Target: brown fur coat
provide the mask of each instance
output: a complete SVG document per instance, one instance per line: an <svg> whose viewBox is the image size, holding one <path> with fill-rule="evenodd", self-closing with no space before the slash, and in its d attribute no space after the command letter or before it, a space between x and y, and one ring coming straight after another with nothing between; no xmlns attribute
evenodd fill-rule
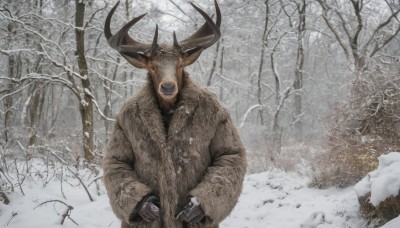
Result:
<svg viewBox="0 0 400 228"><path fill-rule="evenodd" d="M218 227L219 223L228 215L236 204L242 188L242 184L246 169L245 150L227 110L221 107L214 95L199 87L186 78L181 92L179 101L172 117L167 135L151 84L146 85L137 95L127 101L122 108L117 118L104 161L104 181L113 211L122 222L122 227L127 228L161 227L172 228ZM148 223L142 220L130 222L129 217L137 204L142 198L150 193L159 196L161 204L161 220ZM206 215L206 222L195 224L186 224L175 219L177 214L187 202L188 195L197 197Z"/></svg>

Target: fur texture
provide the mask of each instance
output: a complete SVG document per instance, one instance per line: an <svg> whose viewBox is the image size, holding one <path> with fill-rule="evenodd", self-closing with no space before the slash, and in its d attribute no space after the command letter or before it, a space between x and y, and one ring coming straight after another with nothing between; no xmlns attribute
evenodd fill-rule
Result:
<svg viewBox="0 0 400 228"><path fill-rule="evenodd" d="M216 227L231 211L236 204L241 191L246 168L245 150L227 110L221 107L214 95L192 83L190 79L185 77L184 84L167 132L164 126L157 99L150 83L143 87L139 93L125 103L117 117L104 161L104 181L114 213L121 219L123 228L157 228L161 227L170 228L185 228ZM148 223L142 221L129 221L129 217L139 201L148 194L155 194L160 198L161 206L161 220ZM184 206L189 196L196 196L207 217L201 223L191 224L182 223L174 218Z"/></svg>

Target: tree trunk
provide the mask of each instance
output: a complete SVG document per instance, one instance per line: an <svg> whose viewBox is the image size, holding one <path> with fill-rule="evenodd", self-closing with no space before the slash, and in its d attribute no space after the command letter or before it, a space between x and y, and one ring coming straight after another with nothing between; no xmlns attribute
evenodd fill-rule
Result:
<svg viewBox="0 0 400 228"><path fill-rule="evenodd" d="M39 123L41 113L42 113L43 104L44 100L44 92L43 92L41 87L43 86L42 83L36 82L32 91L32 96L29 107L29 117L28 115L30 132L31 134L28 140L28 147L36 144L37 136L37 131Z"/></svg>
<svg viewBox="0 0 400 228"><path fill-rule="evenodd" d="M298 44L297 55L296 59L295 80L293 86L296 93L294 96L294 100L295 136L296 139L299 140L303 137L303 124L301 119L302 111L302 96L303 78L304 54L304 42L306 19L306 4L305 0L302 0L302 4L297 4L297 8L299 16L299 21L297 38Z"/></svg>
<svg viewBox="0 0 400 228"><path fill-rule="evenodd" d="M3 99L4 113L4 139L6 143L8 142L9 138L9 125L10 117L12 116L13 96L11 95L12 96L8 96ZM8 78L15 78L16 70L16 63L14 54L9 54L8 57ZM9 47L11 42L13 38L14 24L10 22L7 27L8 31L8 35L6 39L6 47ZM13 90L13 86L11 81L8 81L6 85L5 86L5 93L11 93Z"/></svg>
<svg viewBox="0 0 400 228"><path fill-rule="evenodd" d="M43 83L39 82L35 82L35 83L32 90L32 97L31 101L29 105L29 126L31 131L30 132L31 134L28 140L28 147L37 144L37 134L42 113L43 113L43 107L45 95L45 91ZM42 74L42 69L41 65L42 57L39 57L36 61L35 65L35 69L36 73L41 74ZM38 49L42 51L42 47L38 46Z"/></svg>
<svg viewBox="0 0 400 228"><path fill-rule="evenodd" d="M112 112L112 97L113 83L108 81L104 79L104 87L103 85L105 95L106 103L104 107L103 112L106 117L112 117L113 113ZM111 133L113 124L109 120L105 119L104 120L106 135L106 139L107 141ZM117 64L113 72L112 79L113 82L115 81L117 76L119 65ZM107 74L107 68L108 70L107 63L105 69L105 74ZM117 63L119 63L121 58L117 58ZM107 143L107 142L108 141L104 142Z"/></svg>
<svg viewBox="0 0 400 228"><path fill-rule="evenodd" d="M106 80L103 81L103 86L105 97L105 104L103 110L104 115L107 117L111 117L112 113L111 108L111 98L112 92L111 94L112 87L112 83ZM109 137L109 134L111 126L111 125L107 119L104 119L104 123L106 136L106 141ZM107 71L108 67L106 66L109 64L105 63L105 74L109 73ZM117 70L118 66L117 64L114 74L115 74Z"/></svg>
<svg viewBox="0 0 400 228"><path fill-rule="evenodd" d="M217 44L216 48L213 62L210 72L207 82L207 86L208 88L211 84L214 73L216 68L218 56L219 51L220 47L221 40L217 42Z"/></svg>
<svg viewBox="0 0 400 228"><path fill-rule="evenodd" d="M258 88L257 95L259 105L262 107L262 93L261 80L263 68L264 59L266 46L267 46L267 38L266 36L268 28L269 16L269 0L265 0L265 8L266 6L265 18L264 29L261 41L261 47L260 60L258 72L257 83ZM261 124L262 125L264 125L263 112L263 108L260 108L259 113Z"/></svg>
<svg viewBox="0 0 400 228"><path fill-rule="evenodd" d="M88 75L88 68L85 56L84 37L84 23L85 3L79 0L76 0L76 8L75 15L76 53L80 75L84 78L80 80L84 94L84 98L79 102L79 109L81 116L83 135L83 142L84 158L90 162L94 157L94 147L93 136L94 132L93 119L93 105L91 87L90 81Z"/></svg>
<svg viewBox="0 0 400 228"><path fill-rule="evenodd" d="M4 98L3 103L5 112L4 113L4 134L6 144L8 142L9 134L9 128L8 128L11 115L12 115L13 98L12 96L8 96ZM10 78L14 78L14 73L15 65L14 56L12 55L10 55L8 61L8 67L9 65L8 72L8 77ZM11 82L8 82L8 84L6 87L6 93L8 93L12 92L12 86Z"/></svg>
<svg viewBox="0 0 400 228"><path fill-rule="evenodd" d="M275 100L276 110L273 118L272 133L273 131L272 144L272 150L271 161L274 162L274 155L277 154L279 155L281 153L282 141L282 128L280 120L280 116L281 110L288 96L290 91L290 86L282 95L281 90L281 80L276 66L274 54L277 52L277 49L282 39L287 33L285 33L280 36L272 49L270 56L271 67L275 82Z"/></svg>
<svg viewBox="0 0 400 228"><path fill-rule="evenodd" d="M224 64L224 46L222 45L221 53L220 58L220 66L219 71L220 71L219 73L222 79ZM223 100L223 86L220 86L219 96L220 100ZM221 38L221 43L223 43L223 38Z"/></svg>

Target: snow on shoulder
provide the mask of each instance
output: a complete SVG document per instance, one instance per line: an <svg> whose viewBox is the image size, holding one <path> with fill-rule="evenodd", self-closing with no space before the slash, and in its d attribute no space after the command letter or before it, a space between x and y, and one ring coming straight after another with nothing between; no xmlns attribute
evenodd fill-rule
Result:
<svg viewBox="0 0 400 228"><path fill-rule="evenodd" d="M379 157L379 165L377 169L373 171L368 174L359 182L355 186L355 190L358 197L366 196L370 191L371 194L370 201L372 205L376 207L381 202L391 196L397 196L399 192L400 188L400 152L392 152L390 153Z"/></svg>

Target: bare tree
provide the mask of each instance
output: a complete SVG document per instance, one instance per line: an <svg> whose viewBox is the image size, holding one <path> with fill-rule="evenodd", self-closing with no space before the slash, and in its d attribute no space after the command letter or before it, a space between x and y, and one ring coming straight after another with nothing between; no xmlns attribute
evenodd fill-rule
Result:
<svg viewBox="0 0 400 228"><path fill-rule="evenodd" d="M107 121L112 120L103 114L95 97L89 75L97 75L98 70L89 68L87 58L88 53L92 53L93 49L102 48L90 45L91 51L85 49L85 43L88 44L87 37L97 36L102 33L99 31L86 34L85 30L94 22L97 13L102 12L104 7L93 10L85 22L85 8L87 3L76 1L74 15L75 23L70 23L68 14L71 13L68 0L60 5L64 11L65 18L54 18L50 15L42 15L38 13L29 13L29 17L19 12L26 10L33 12L29 7L16 11L4 8L4 12L9 14L3 14L10 24L14 24L18 33L27 35L28 45L37 44L28 49L21 49L16 46L9 45L0 52L11 58L11 62L15 62L13 56L17 53L24 58L20 61L28 62L24 65L18 62L15 66L23 68L19 71L24 75L16 78L19 73L15 72L13 68L9 69L7 80L9 85L14 87L4 91L4 96L0 97L6 107L10 106L17 109L12 103L12 98L20 93L25 96L22 108L21 120L27 118L29 127L31 132L28 141L28 146L36 143L36 136L39 120L43 119L42 129L52 128L55 124L54 120L58 115L58 110L50 107L58 107L57 99L43 95L48 85L58 86L56 90L50 88L51 95L62 94L63 89L68 89L76 100L82 124L84 158L90 161L94 158L94 106ZM75 42L71 42L71 33L75 29ZM45 119L49 111L53 112L51 120ZM17 45L21 40L15 39L9 41ZM4 122L8 126L9 120L7 112ZM55 104L47 103L47 109L44 108L45 101L50 102L55 102ZM32 55L36 57L36 61L30 61ZM71 114L62 117L73 118ZM34 24L30 24L31 20L38 21ZM75 71L75 63L77 67L78 72ZM7 35L12 36L11 30ZM42 23L42 27L35 26ZM51 15L51 10L46 12ZM24 93L27 88L28 94ZM45 115L42 111L47 110ZM12 3L8 4L13 7Z"/></svg>
<svg viewBox="0 0 400 228"><path fill-rule="evenodd" d="M263 31L261 39L260 51L261 50L258 70L257 77L257 94L258 104L260 105L259 114L260 121L261 125L264 125L263 111L262 104L263 104L262 99L262 84L261 79L262 81L262 76L265 54L268 43L267 42L267 35L269 22L270 10L269 3L270 5L269 0L265 0L264 5L265 3L265 15Z"/></svg>
<svg viewBox="0 0 400 228"><path fill-rule="evenodd" d="M286 146L312 140L323 142L325 129L324 122L326 116L332 112L335 102L343 98L345 84L349 82L347 64L354 70L367 68L364 61L371 57L381 57L393 68L398 62L399 5L394 0L352 0L348 1L322 0L313 1L301 0L234 0L220 2L224 21L221 26L222 38L213 50L204 53L190 69L192 78L220 95L220 100L231 112L234 120L238 121L244 141L250 150L261 151L264 157L266 150L273 151L275 157L284 156ZM124 99L134 93L145 80L145 72L134 69L123 59L118 59L116 52L109 48L102 33L105 15L112 4L106 1L69 1L35 0L23 4L19 1L5 0L0 4L0 120L0 143L12 144L17 141L27 148L31 145L49 144L59 147L72 147L67 151L78 151L89 160L94 156L101 155L111 129L112 119ZM161 2L155 1L123 0L124 8L116 12L113 24L121 24L142 12L149 11L155 17L147 17L138 25L144 33L131 31L131 35L146 42L152 37L156 22L166 19L172 23L160 30L160 40L166 38L163 42L172 42L171 31L193 31L202 23L185 23L197 20L191 16L190 5L183 1L176 0ZM209 12L213 11L208 6L209 0L195 0Z"/></svg>
<svg viewBox="0 0 400 228"><path fill-rule="evenodd" d="M366 17L371 16L367 13L372 11L368 9L368 4L372 4L363 0L351 0L347 3L344 3L342 7L338 6L339 2L327 0L317 0L323 11L322 17L342 49L344 54L355 72L361 72L365 66L366 58L372 58L380 51L391 41L395 38L400 31L400 22L396 19L400 12L400 8L394 10L391 8L390 14L373 28L368 27ZM352 11L350 12L339 9L346 9L347 6ZM366 37L362 36L363 30Z"/></svg>
<svg viewBox="0 0 400 228"><path fill-rule="evenodd" d="M302 97L303 91L302 93L303 83L303 73L305 57L304 48L304 43L306 28L306 9L307 7L306 0L299 1L295 1L298 18L297 33L297 50L295 72L295 80L293 86L296 93L294 96L294 107L295 137L300 140L303 135L303 124L301 118L303 110L302 103Z"/></svg>
<svg viewBox="0 0 400 228"><path fill-rule="evenodd" d="M94 144L93 140L94 134L93 107L93 103L92 99L94 98L92 94L91 84L89 79L88 68L86 59L85 54L85 42L84 23L85 7L85 3L79 0L76 0L75 20L76 48L76 53L81 81L81 85L83 90L83 95L82 99L79 104L79 110L81 114L82 127L83 131L83 143L84 155L85 159L91 161L94 157Z"/></svg>

